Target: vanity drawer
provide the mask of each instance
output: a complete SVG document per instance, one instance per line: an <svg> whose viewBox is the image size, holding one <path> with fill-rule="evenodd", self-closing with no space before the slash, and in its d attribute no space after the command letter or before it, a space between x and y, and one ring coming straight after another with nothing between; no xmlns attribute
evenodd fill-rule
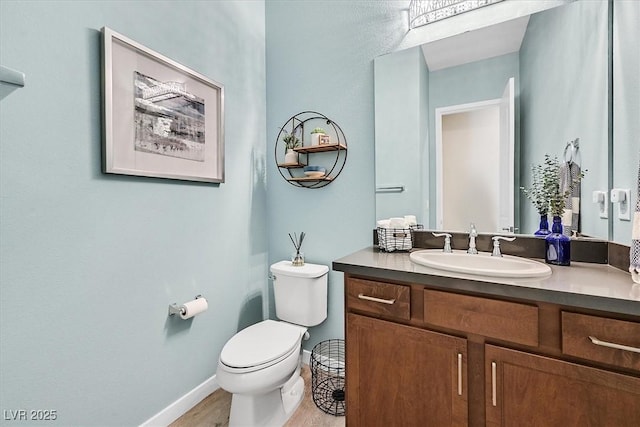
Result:
<svg viewBox="0 0 640 427"><path fill-rule="evenodd" d="M538 308L535 306L480 297L470 296L430 290L424 290L424 319L427 323L464 332L472 333L530 346L538 346Z"/></svg>
<svg viewBox="0 0 640 427"><path fill-rule="evenodd" d="M565 354L621 367L640 371L640 323L562 311L562 352Z"/></svg>
<svg viewBox="0 0 640 427"><path fill-rule="evenodd" d="M410 320L410 295L411 291L409 286L391 284L380 282L354 278L350 278L347 282L347 308L363 312L406 320Z"/></svg>

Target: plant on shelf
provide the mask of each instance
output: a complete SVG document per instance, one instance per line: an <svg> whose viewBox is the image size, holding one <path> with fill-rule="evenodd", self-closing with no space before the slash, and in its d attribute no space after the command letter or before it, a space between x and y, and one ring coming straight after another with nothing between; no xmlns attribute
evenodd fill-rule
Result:
<svg viewBox="0 0 640 427"><path fill-rule="evenodd" d="M283 129L284 135L282 139L285 146L285 164L297 164L299 159L298 158L298 153L293 150L301 145L300 139L296 136L296 131L299 129L297 128L291 133L290 133Z"/></svg>
<svg viewBox="0 0 640 427"><path fill-rule="evenodd" d="M282 139L285 144L285 151L287 150L291 150L295 148L300 146L300 141L298 137L296 136L295 132L289 133L285 130L283 130L283 131L285 135Z"/></svg>
<svg viewBox="0 0 640 427"><path fill-rule="evenodd" d="M320 144L320 136L325 135L325 132L323 128L317 127L311 131L311 146L315 146Z"/></svg>

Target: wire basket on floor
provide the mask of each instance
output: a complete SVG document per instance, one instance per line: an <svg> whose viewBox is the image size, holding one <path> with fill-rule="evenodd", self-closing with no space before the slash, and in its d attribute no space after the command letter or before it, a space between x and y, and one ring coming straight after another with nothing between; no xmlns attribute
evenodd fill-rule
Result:
<svg viewBox="0 0 640 427"><path fill-rule="evenodd" d="M336 416L345 416L345 359L344 340L340 339L333 339L318 343L313 349L310 358L310 367L312 379L312 391L313 401L319 409L328 414Z"/></svg>
<svg viewBox="0 0 640 427"><path fill-rule="evenodd" d="M413 248L414 234L415 230L423 229L422 225L418 224L407 228L387 228L377 227L378 245L380 249L388 252L397 251L408 251Z"/></svg>

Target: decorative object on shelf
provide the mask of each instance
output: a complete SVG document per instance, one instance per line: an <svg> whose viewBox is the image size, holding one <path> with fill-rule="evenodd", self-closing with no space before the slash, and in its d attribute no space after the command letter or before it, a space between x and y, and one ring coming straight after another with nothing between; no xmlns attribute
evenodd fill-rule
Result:
<svg viewBox="0 0 640 427"><path fill-rule="evenodd" d="M325 133L324 129L319 127L315 127L311 132L311 145L314 146L320 145L320 138L324 136L328 136Z"/></svg>
<svg viewBox="0 0 640 427"><path fill-rule="evenodd" d="M280 174L286 181L295 186L309 188L321 188L332 182L340 174L346 163L347 149L347 143L343 132L339 125L321 113L310 111L304 111L289 118L281 128L276 140L275 153L275 160ZM277 144L285 143L285 150L289 149L284 138L292 135L296 136L299 140L299 145L291 148L299 157L295 160L291 156L283 158ZM305 141L305 127L309 128L313 125L312 132L306 133L307 137L317 135L318 140L314 145L312 141ZM315 170L305 168L309 163L309 156L313 156ZM325 128L316 126L321 123Z"/></svg>
<svg viewBox="0 0 640 427"><path fill-rule="evenodd" d="M296 250L295 254L292 257L292 266L304 266L304 255L301 251L301 247L305 236L305 232L301 232L299 239L295 232L293 237L289 232L289 236Z"/></svg>
<svg viewBox="0 0 640 427"><path fill-rule="evenodd" d="M301 128L296 128L290 133L284 130L285 135L282 139L285 145L285 164L299 165L299 156L295 149L301 145L300 139L297 136L297 132Z"/></svg>
<svg viewBox="0 0 640 427"><path fill-rule="evenodd" d="M326 168L319 166L305 166L303 169L305 175L309 177L316 178L321 178L325 176L326 174Z"/></svg>
<svg viewBox="0 0 640 427"><path fill-rule="evenodd" d="M545 237L545 261L550 264L564 266L569 266L571 257L570 255L571 243L571 239L563 233L562 220L560 216L553 215L553 220L551 233Z"/></svg>

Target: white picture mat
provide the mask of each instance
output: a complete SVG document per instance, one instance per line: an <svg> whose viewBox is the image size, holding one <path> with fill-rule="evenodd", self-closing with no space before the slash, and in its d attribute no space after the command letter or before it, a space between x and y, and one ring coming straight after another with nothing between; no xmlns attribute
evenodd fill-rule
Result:
<svg viewBox="0 0 640 427"><path fill-rule="evenodd" d="M224 182L223 89L221 85L205 80L198 74L109 30L105 28L105 85L106 109L105 116L107 129L105 135L106 172L124 174L213 182ZM204 162L196 161L135 150L134 89L134 71L164 82L170 81L184 83L188 92L204 100L205 108L205 145Z"/></svg>

